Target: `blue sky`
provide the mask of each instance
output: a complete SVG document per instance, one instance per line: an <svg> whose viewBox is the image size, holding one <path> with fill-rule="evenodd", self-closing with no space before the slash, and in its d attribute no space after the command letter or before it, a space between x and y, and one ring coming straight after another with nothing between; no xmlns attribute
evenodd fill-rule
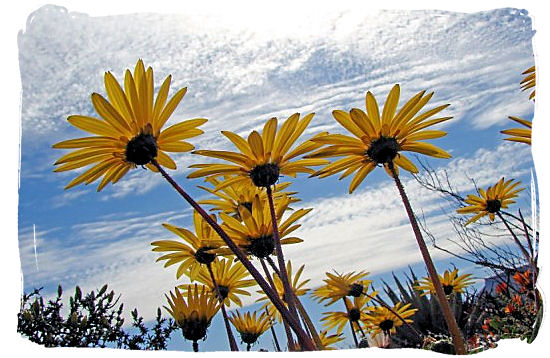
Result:
<svg viewBox="0 0 550 358"><path fill-rule="evenodd" d="M228 23L221 18L186 15L137 15L93 17L48 6L35 12L18 38L22 86L21 186L19 193L19 244L25 291L41 286L51 293L60 282L68 293L76 283L85 289L100 287L105 282L122 295L127 307L136 307L148 319L164 301L163 294L176 285L174 271L163 269L150 249L150 241L172 236L159 225L164 221L183 226L190 224L190 210L158 175L138 169L97 195L94 185L63 191L63 187L75 174L53 174L53 163L63 152L51 149L52 143L84 134L66 123L67 114L93 114L89 96L92 92L104 93L101 76L109 69L120 79L124 69L133 66L139 57L154 68L157 81L172 73L174 88L188 87L188 92L170 122L197 117L209 118L204 135L192 141L198 149L229 149L229 143L220 139L219 130L230 130L243 134L260 127L269 116L287 117L294 112L317 113L306 135L324 130L342 132L330 114L331 110L363 107L365 92L370 89L381 103L393 84L401 83L402 100L423 89L436 91L430 107L451 102L445 113L455 118L441 127L450 133L436 143L453 154L453 160L429 160L434 167L448 170L459 190L472 191L468 176L487 187L503 175L516 177L529 184L532 160L529 146L504 142L499 131L509 127L508 114L531 119L534 106L519 89L522 71L534 64L531 21L524 11L508 9L468 14L439 11L396 11L373 13L342 11L287 26L248 27ZM348 181L340 182L332 177L322 180L299 177L290 188L300 193L300 207L311 207L315 210L303 220L299 234L305 241L284 251L295 265L304 263L311 288L320 284L325 271L369 270L377 278L419 263L421 259L393 184L381 169L369 175L354 195L347 195ZM414 206L423 210L432 231L442 240L452 234L437 196L424 192L405 175L404 180ZM204 160L187 154L177 157L179 170L173 176L197 198L204 194L194 187L202 182L185 180L189 164ZM223 335L206 343L206 349L226 349ZM447 257L436 251L432 252L442 269L448 267ZM485 273L465 266L480 279ZM309 305L311 311L318 315L322 307ZM176 341L172 349L190 349ZM210 338L222 331L213 326ZM519 204L528 208L527 197Z"/></svg>

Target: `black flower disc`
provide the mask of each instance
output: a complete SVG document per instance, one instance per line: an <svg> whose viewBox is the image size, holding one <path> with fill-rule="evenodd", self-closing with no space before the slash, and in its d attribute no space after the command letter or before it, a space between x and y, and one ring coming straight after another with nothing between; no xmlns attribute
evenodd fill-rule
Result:
<svg viewBox="0 0 550 358"><path fill-rule="evenodd" d="M268 187L275 184L279 178L280 170L278 165L273 163L265 163L267 164L257 165L248 173L253 182L255 186L260 187Z"/></svg>
<svg viewBox="0 0 550 358"><path fill-rule="evenodd" d="M135 137L128 142L125 153L127 161L133 163L137 165L144 165L149 163L156 157L158 153L158 149L156 139L150 134L141 133Z"/></svg>

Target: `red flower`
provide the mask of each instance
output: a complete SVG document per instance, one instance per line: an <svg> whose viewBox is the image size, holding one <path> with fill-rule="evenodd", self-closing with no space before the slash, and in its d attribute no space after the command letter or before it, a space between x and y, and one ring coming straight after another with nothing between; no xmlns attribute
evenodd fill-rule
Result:
<svg viewBox="0 0 550 358"><path fill-rule="evenodd" d="M524 273L516 272L516 273L513 277L514 281L520 285L521 287L521 292L525 292L526 291L530 288L531 284L531 277L530 269L527 269Z"/></svg>
<svg viewBox="0 0 550 358"><path fill-rule="evenodd" d="M496 290L495 290L498 295L502 294L506 292L508 288L508 285L506 283L502 282L503 283L499 283L496 287Z"/></svg>

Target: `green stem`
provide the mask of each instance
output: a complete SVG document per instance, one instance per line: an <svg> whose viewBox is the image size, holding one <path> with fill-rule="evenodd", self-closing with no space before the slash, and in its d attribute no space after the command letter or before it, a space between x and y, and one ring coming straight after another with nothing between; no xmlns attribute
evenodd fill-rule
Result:
<svg viewBox="0 0 550 358"><path fill-rule="evenodd" d="M301 346L306 350L315 350L315 346L307 337L307 335L295 318L291 316L281 300L261 275L242 251L230 238L225 232L200 205L181 188L159 164L154 158L151 162L161 174L184 199L191 205L216 232L234 254L250 273L254 279L282 316L283 320L287 321L296 334L305 343Z"/></svg>
<svg viewBox="0 0 550 358"><path fill-rule="evenodd" d="M418 224L412 208L403 186L396 172L392 162L388 163L388 167L392 174L408 216L411 225L418 245L425 263L431 280L434 286L441 309L449 330L452 337L454 347L457 355L462 355L466 354L466 347L462 335L445 294L434 264L432 260L427 247L423 238Z"/></svg>

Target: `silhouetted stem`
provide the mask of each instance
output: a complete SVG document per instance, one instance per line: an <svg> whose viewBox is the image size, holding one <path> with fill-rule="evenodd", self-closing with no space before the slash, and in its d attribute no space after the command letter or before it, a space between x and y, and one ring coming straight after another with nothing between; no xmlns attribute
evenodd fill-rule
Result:
<svg viewBox="0 0 550 358"><path fill-rule="evenodd" d="M302 346L304 350L315 350L315 347L301 326L298 320L291 316L281 300L261 275L242 251L229 237L225 232L199 204L182 189L158 163L154 158L151 162L161 174L184 199L191 205L216 232L238 259L250 273L254 279L280 313L283 320L287 321L290 326L297 336L303 342Z"/></svg>
<svg viewBox="0 0 550 358"><path fill-rule="evenodd" d="M194 353L195 352L199 352L199 348L198 343L197 341L194 341L192 345Z"/></svg>
<svg viewBox="0 0 550 358"><path fill-rule="evenodd" d="M534 271L536 268L536 266L533 261L529 254L517 237L517 236L513 230L509 225L500 212L497 212L497 214L504 224L512 236L513 239L516 244L517 245L529 264L533 267Z"/></svg>
<svg viewBox="0 0 550 358"><path fill-rule="evenodd" d="M233 334L229 321L227 313L225 308L224 299L221 295L218 285L216 281L211 267L211 262L206 265L208 270L213 284L215 293L221 303L221 309L229 342L230 347L231 351L239 351L238 347Z"/></svg>
<svg viewBox="0 0 550 358"><path fill-rule="evenodd" d="M307 313L301 302L299 298L292 289L292 293L295 300L295 303L300 315L305 323L306 326L316 345L319 350L323 350L323 346L320 338L311 319ZM267 257L267 260L272 268L276 274L280 277L280 274L276 266L271 257Z"/></svg>
<svg viewBox="0 0 550 358"><path fill-rule="evenodd" d="M292 334L288 325L284 320L283 322L284 329L287 337L287 346L289 350L289 351L293 351L295 346L294 341ZM269 271L267 266L266 266L264 258L260 258L260 261L263 268L265 274L271 286L275 292L277 292L276 287Z"/></svg>
<svg viewBox="0 0 550 358"><path fill-rule="evenodd" d="M353 322L349 319L350 310L349 308L346 299L344 298L346 297L342 298L345 306L348 317L348 319L350 326L350 330L351 328L352 335L356 348L359 348L359 345L358 340L356 335L355 330L353 326Z"/></svg>
<svg viewBox="0 0 550 358"><path fill-rule="evenodd" d="M286 267L284 256L281 245L280 238L274 204L273 199L272 190L270 186L265 189L267 189L267 194L270 210L272 222L273 232L273 240L275 244L275 249L278 262L279 270L282 274L278 276L280 276L281 280L284 290L284 298L286 302L290 312L294 317L298 316L293 297L292 292L292 288L290 284Z"/></svg>
<svg viewBox="0 0 550 358"><path fill-rule="evenodd" d="M276 350L279 352L281 352L281 350L277 336L275 330L273 326L274 325L274 321L269 312L267 308L265 308L265 311L269 318L271 322L270 328L274 342Z"/></svg>
<svg viewBox="0 0 550 358"><path fill-rule="evenodd" d="M434 264L432 260L422 235L412 208L402 184L396 172L392 162L388 163L388 167L392 174L408 216L411 225L418 245L425 263L431 280L434 286L441 309L449 330L452 337L454 347L457 355L462 355L466 354L466 350L465 343L445 294Z"/></svg>

